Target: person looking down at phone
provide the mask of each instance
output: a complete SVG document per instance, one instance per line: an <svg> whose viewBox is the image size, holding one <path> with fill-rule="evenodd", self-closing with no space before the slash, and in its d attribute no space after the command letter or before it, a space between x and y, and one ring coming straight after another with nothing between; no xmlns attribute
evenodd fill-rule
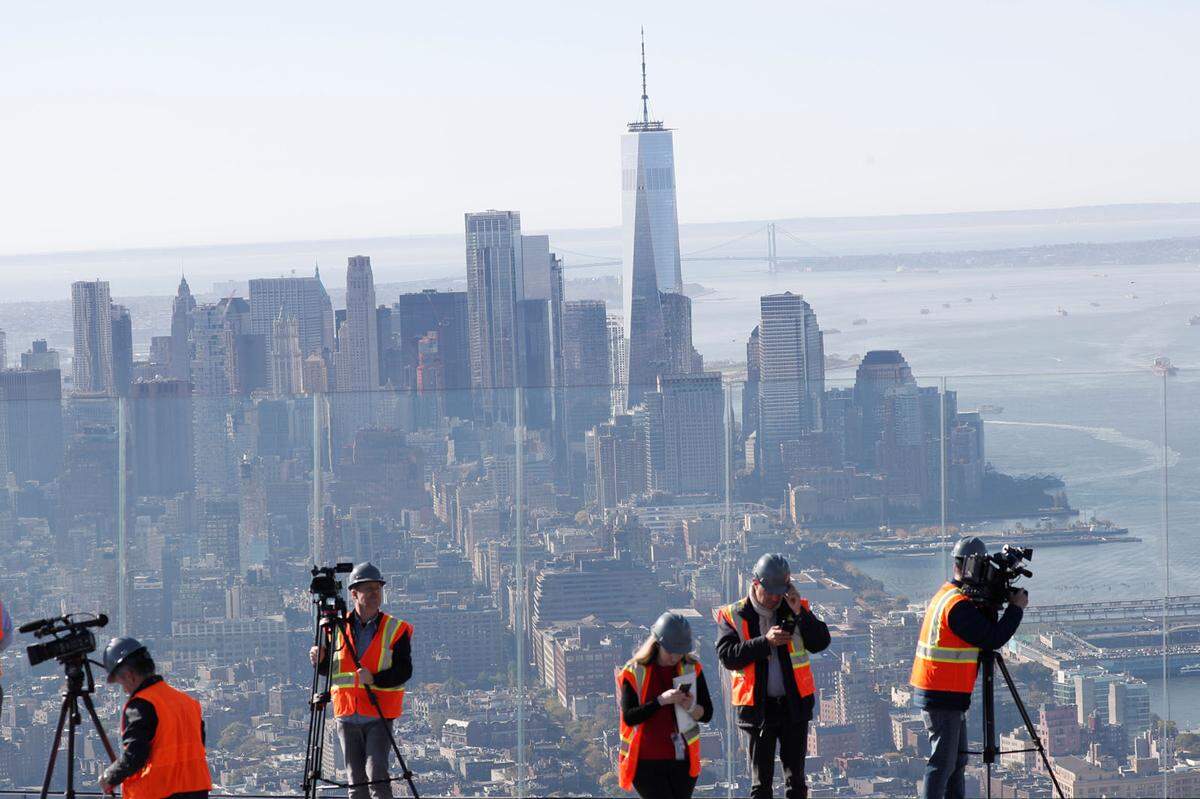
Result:
<svg viewBox="0 0 1200 799"><path fill-rule="evenodd" d="M634 791L645 799L690 799L700 772L699 723L709 722L713 712L711 699L699 661L692 653L693 641L690 623L680 613L666 612L652 626L651 634L624 666L616 672L618 699L621 711L618 775L621 788ZM682 722L676 708L683 710Z"/></svg>

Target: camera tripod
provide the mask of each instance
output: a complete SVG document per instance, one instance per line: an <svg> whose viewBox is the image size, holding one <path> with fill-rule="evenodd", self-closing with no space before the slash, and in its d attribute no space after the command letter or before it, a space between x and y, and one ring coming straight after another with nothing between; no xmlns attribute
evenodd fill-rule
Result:
<svg viewBox="0 0 1200 799"><path fill-rule="evenodd" d="M1063 799L1064 794L1051 765L1042 742L1000 652L993 650L982 650L978 659L983 677L981 686L984 747L982 752L965 750L969 754L981 754L985 763L986 781L986 798L991 799L991 782L992 766L999 754L1011 754L1037 751L1049 775L1059 799ZM1001 751L996 744L994 695L995 681L995 668L998 665L1033 744L1033 748Z"/></svg>
<svg viewBox="0 0 1200 799"><path fill-rule="evenodd" d="M49 792L65 725L68 730L67 747L67 775L65 799L75 799L74 771L75 767L76 733L82 721L79 704L82 702L111 761L115 759L114 751L98 716L91 698L95 685L90 662L83 656L75 656L63 662L66 670L66 685L62 693L63 699L53 741L51 746L40 798L45 799Z"/></svg>
<svg viewBox="0 0 1200 799"><path fill-rule="evenodd" d="M355 650L344 600L338 595L333 601L326 603L316 599L314 646L320 647L324 654L324 658L319 657L313 671L304 779L304 794L306 799L317 799L320 783L347 788L373 784L373 782L352 784L339 782L323 777L326 721L326 708L331 699L331 685L335 659L334 642L340 638L350 655L356 670L362 667L359 656ZM420 799L410 771L397 743L390 721L385 719L377 697L370 685L364 685L368 698L386 729L391 746L413 799ZM325 675L320 674L320 664L323 658L329 659ZM388 778L389 783L400 778Z"/></svg>

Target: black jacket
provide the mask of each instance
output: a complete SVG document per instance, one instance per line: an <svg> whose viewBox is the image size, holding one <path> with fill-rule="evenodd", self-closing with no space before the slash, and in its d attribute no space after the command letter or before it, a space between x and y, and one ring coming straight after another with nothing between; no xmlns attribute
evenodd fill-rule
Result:
<svg viewBox="0 0 1200 799"><path fill-rule="evenodd" d="M411 652L411 634L405 634L400 636L392 648L392 662L390 667L374 674L374 685L383 688L395 688L404 684L412 677L413 667ZM318 672L323 675L328 674L331 653L327 650L318 665ZM347 616L347 625L352 624L349 617L353 610ZM379 634L378 626L374 634Z"/></svg>
<svg viewBox="0 0 1200 799"><path fill-rule="evenodd" d="M996 650L1004 646L1015 633L1023 618L1023 609L1010 603L997 621L995 611L987 610L970 601L958 601L949 612L948 623L952 632L971 645L986 651ZM965 711L970 707L971 693L936 691L914 688L914 704L920 709L954 710ZM956 585L962 584L954 580Z"/></svg>
<svg viewBox="0 0 1200 799"><path fill-rule="evenodd" d="M789 714L793 723L806 723L812 718L816 696L801 697L792 677L792 667L786 646L771 647L760 628L759 616L748 597L735 604L735 624L741 618L748 623L750 639L743 642L739 631L722 620L718 625L717 653L722 665L729 670L738 670L754 662L756 671L754 705L736 707L738 726L744 729L761 727L764 720L764 707L767 699L769 658L773 649L783 671ZM807 651L813 654L824 650L830 645L830 635L827 625L807 609L798 614L796 628ZM792 616L790 608L784 601L776 612L776 624Z"/></svg>
<svg viewBox="0 0 1200 799"><path fill-rule="evenodd" d="M118 759L107 768L103 775L105 782L112 785L118 785L144 767L150 755L152 743L157 731L158 718L153 703L137 697L137 693L163 680L161 676L153 675L146 678L130 697L123 712L123 731L121 735L122 750ZM179 799L208 796L208 791L173 794ZM200 732L202 741L206 742L205 726L202 719Z"/></svg>

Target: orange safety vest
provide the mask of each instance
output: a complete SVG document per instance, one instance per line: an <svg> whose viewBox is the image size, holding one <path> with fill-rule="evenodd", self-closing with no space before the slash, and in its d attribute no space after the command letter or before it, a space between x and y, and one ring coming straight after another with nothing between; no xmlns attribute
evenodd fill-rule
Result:
<svg viewBox="0 0 1200 799"><path fill-rule="evenodd" d="M815 685L809 655L802 642L798 646L794 635L787 644L794 680L799 694L802 698L815 694ZM745 667L733 671L731 684L732 704L736 706L751 706L755 705L756 662L752 662ZM735 603L724 606L718 611L718 619L723 620L738 631L743 642L750 640L749 623L739 615L747 600L743 599ZM801 599L804 610L810 609L807 599ZM770 655L775 658L775 652Z"/></svg>
<svg viewBox="0 0 1200 799"><path fill-rule="evenodd" d="M360 684L352 655L353 640L343 641L340 627L335 634L334 650L337 655L334 659L334 672L331 677L331 689L335 716L359 715L377 717L381 716L370 700L365 687ZM392 648L403 635L411 635L412 629L408 623L380 612L376 632L366 651L360 658L361 665L374 674L388 669L392 664ZM400 717L403 709L404 686L388 688L372 685L371 690L377 699L384 718L393 719Z"/></svg>
<svg viewBox="0 0 1200 799"><path fill-rule="evenodd" d="M910 679L910 685L925 690L971 694L977 675L980 650L956 635L950 627L949 618L952 608L960 602L969 601L958 586L948 582L941 587L929 604L920 633Z"/></svg>
<svg viewBox="0 0 1200 799"><path fill-rule="evenodd" d="M618 754L618 774L620 787L627 791L632 790L633 781L636 771L644 725L629 726L625 723L623 715L619 712L620 747ZM628 683L634 688L640 704L645 704L647 700L646 694L649 686L649 667L631 660L616 672L617 696L619 705L623 684ZM689 764L689 775L698 778L701 769L700 754L700 731L697 723L684 736ZM694 671L698 676L701 671L700 662L691 662L685 658L678 663L677 676Z"/></svg>
<svg viewBox="0 0 1200 799"><path fill-rule="evenodd" d="M146 700L153 706L157 717L157 725L149 757L141 769L121 782L123 799L162 799L176 793L211 790L212 783L201 733L202 724L201 707L198 700L160 680L129 698ZM124 711L120 730L124 734Z"/></svg>

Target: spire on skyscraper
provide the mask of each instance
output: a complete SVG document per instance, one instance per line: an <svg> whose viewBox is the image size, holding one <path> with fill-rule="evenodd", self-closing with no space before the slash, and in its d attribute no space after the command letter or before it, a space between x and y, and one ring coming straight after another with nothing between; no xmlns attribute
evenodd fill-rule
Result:
<svg viewBox="0 0 1200 799"><path fill-rule="evenodd" d="M643 124L649 124L647 84L646 77L645 43L644 42L644 25L641 28L641 63L642 85L642 93L641 97L643 105Z"/></svg>

